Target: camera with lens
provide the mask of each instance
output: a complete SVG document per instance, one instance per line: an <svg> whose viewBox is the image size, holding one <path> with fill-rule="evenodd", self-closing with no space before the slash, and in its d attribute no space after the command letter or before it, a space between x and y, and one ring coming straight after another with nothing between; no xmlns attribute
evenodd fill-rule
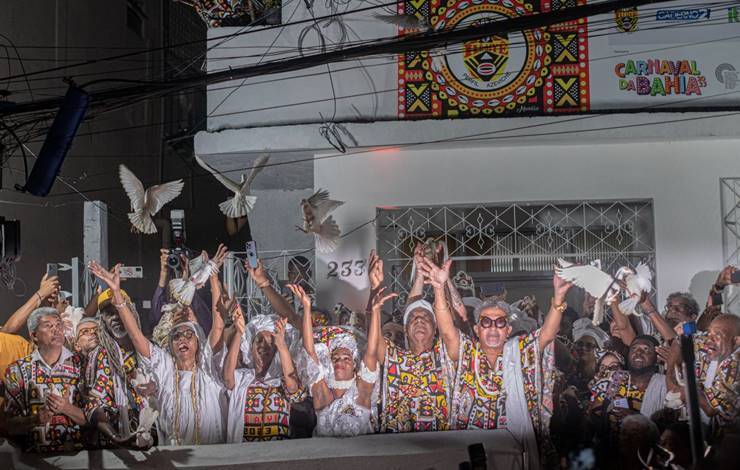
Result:
<svg viewBox="0 0 740 470"><path fill-rule="evenodd" d="M181 264L181 255L187 255L187 250L185 246L185 215L184 210L170 210L171 230L171 235L174 248L169 251L166 262L168 267L174 270L179 268Z"/></svg>

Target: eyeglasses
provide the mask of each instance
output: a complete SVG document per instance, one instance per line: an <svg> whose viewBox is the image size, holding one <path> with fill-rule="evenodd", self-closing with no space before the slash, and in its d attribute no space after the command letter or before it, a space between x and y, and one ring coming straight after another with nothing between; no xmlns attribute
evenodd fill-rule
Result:
<svg viewBox="0 0 740 470"><path fill-rule="evenodd" d="M574 344L575 348L579 349L583 349L589 351L595 350L597 347L597 345L591 343L580 341L576 341Z"/></svg>
<svg viewBox="0 0 740 470"><path fill-rule="evenodd" d="M82 336L93 335L97 334L98 330L97 328L84 328L79 330L78 336Z"/></svg>
<svg viewBox="0 0 740 470"><path fill-rule="evenodd" d="M508 326L508 322L507 318L503 317L499 317L495 319L491 319L490 317L481 317L479 321L479 326L486 329L494 326L499 329L502 329Z"/></svg>
<svg viewBox="0 0 740 470"><path fill-rule="evenodd" d="M183 338L188 340L192 339L194 335L194 331L187 329L189 330L184 330L178 331L173 334L173 341L178 341Z"/></svg>

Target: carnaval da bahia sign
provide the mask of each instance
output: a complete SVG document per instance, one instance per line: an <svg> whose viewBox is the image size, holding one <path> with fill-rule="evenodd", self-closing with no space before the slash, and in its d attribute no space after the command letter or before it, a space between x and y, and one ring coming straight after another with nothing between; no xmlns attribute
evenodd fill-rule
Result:
<svg viewBox="0 0 740 470"><path fill-rule="evenodd" d="M624 62L616 64L614 70L617 77L619 90L643 96L694 95L702 95L702 88L707 87L707 80L700 70L696 60L665 60L659 59L637 60L629 59Z"/></svg>

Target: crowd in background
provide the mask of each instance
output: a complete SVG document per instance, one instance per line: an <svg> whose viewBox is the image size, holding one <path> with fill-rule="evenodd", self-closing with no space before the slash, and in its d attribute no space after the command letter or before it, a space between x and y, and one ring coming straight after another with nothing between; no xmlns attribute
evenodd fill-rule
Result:
<svg viewBox="0 0 740 470"><path fill-rule="evenodd" d="M145 449L153 446L251 442L319 436L353 436L375 433L422 432L473 429L508 429L521 445L532 468L688 468L692 466L686 371L680 337L694 321L698 331L692 335L695 374L706 461L717 468L736 468L733 460L740 452L740 381L740 316L722 312L718 301L737 268L723 268L703 309L689 293L671 293L660 313L647 295L641 298L637 315L625 315L615 300L601 325L592 322L595 299L586 296L583 305L569 306L565 299L573 286L554 274L551 299L507 299L506 291L483 299L470 282L458 283L450 273L451 262L419 245L414 252L414 272L405 305L393 316L388 302L398 295L384 288L383 261L373 252L368 259L370 291L366 311L330 314L315 307L311 289L299 273L291 278L285 293L277 289L262 264L244 266L273 312L255 316L226 294L218 273L228 253L222 245L215 254L182 261L182 275L172 276L167 264L168 250L161 251L161 272L147 325L142 323L135 306L122 287L118 264L109 270L93 262L89 267L102 286L86 306L69 306L56 277L43 276L37 291L4 323L0 337L0 370L3 374L0 434L26 452L51 453L110 447ZM26 326L29 339L19 335Z"/></svg>

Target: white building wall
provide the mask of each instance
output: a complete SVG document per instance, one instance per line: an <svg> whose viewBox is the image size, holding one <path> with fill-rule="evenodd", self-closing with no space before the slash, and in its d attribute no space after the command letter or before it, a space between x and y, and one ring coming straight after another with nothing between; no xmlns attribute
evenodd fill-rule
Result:
<svg viewBox="0 0 740 470"><path fill-rule="evenodd" d="M691 290L701 305L722 262L719 177L740 176L740 161L737 157L738 139L655 142L473 148L454 148L414 151L386 150L352 158L315 160L314 187L328 189L333 198L347 202L335 212L335 218L345 232L375 217L376 206L429 206L445 204L623 199L648 198L654 200L654 208L658 297L661 304L668 293L678 290ZM363 259L375 244L375 228L369 225L346 237L337 251L329 255L317 255L317 277L320 305L330 307L339 299L354 308L363 309L367 300L367 282L364 276L327 280L327 262Z"/></svg>

